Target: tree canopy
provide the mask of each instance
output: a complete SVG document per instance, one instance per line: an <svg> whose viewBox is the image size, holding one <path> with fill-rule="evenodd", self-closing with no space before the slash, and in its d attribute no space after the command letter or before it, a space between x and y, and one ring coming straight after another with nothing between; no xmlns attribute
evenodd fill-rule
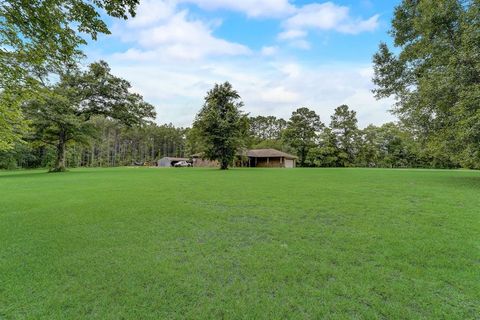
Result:
<svg viewBox="0 0 480 320"><path fill-rule="evenodd" d="M32 120L35 129L33 139L45 143L55 144L57 151L57 157L53 171L63 171L65 167L65 154L67 143L71 141L82 142L86 136L92 136L92 124L89 120L95 116L102 116L108 119L115 119L128 126L139 125L144 121L155 116L154 107L144 101L140 95L129 91L131 86L127 81L111 74L108 66L105 62L101 61L90 65L87 71L69 70L61 76L60 81L52 86L46 87L36 96L27 102L24 107L24 112Z"/></svg>
<svg viewBox="0 0 480 320"><path fill-rule="evenodd" d="M228 169L236 154L244 147L248 129L248 118L241 110L243 103L239 94L233 88L229 81L222 84L215 84L214 88L210 90L205 98L205 102L202 108L196 117L193 127L196 132L202 140L203 151L205 157L211 160L218 160L222 170Z"/></svg>
<svg viewBox="0 0 480 320"><path fill-rule="evenodd" d="M92 39L96 39L99 33L109 34L107 26L101 18L101 12L105 12L111 16L126 19L130 15L135 15L135 10L140 0L34 0L2 0L0 4L0 88L4 88L10 85L28 81L28 79L46 76L60 68L67 63L71 63L82 54L78 46L86 43L85 35L89 35Z"/></svg>
<svg viewBox="0 0 480 320"><path fill-rule="evenodd" d="M358 152L358 141L359 131L357 125L356 111L350 110L347 105L341 105L335 109L334 113L331 117L330 129L337 137L336 141L339 152L338 157L339 157L340 165L345 167L354 165L356 156Z"/></svg>
<svg viewBox="0 0 480 320"><path fill-rule="evenodd" d="M453 0L418 1L404 0L395 9L391 32L394 42L395 50L391 50L385 43L381 43L378 51L373 58L375 75L373 80L376 85L374 92L377 99L392 96L397 100L393 110L405 125L423 140L424 148L439 154L447 154L450 159L470 168L480 168L480 1L476 0L467 1Z"/></svg>
<svg viewBox="0 0 480 320"><path fill-rule="evenodd" d="M113 17L125 19L130 15L134 17L138 0L4 0L0 4L0 90L3 96L0 100L0 121L2 125L0 131L0 150L11 149L22 136L27 124L24 120L20 108L20 101L36 94L40 88L52 79L57 79L51 75L61 73L65 67L74 65L83 56L79 46L87 43L87 35L95 40L100 33L108 34L109 30L101 15L105 13Z"/></svg>
<svg viewBox="0 0 480 320"><path fill-rule="evenodd" d="M318 138L318 135L324 126L319 117L314 110L311 110L305 107L302 107L293 112L288 122L283 136L285 140L290 146L296 150L299 157L299 162L301 166L305 165L307 155L309 149L315 146Z"/></svg>

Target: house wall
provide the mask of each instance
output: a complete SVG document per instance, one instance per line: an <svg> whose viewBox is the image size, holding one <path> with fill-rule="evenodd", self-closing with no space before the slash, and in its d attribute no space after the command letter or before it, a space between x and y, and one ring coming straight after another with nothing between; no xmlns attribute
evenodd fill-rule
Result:
<svg viewBox="0 0 480 320"><path fill-rule="evenodd" d="M295 166L295 160L289 159L285 159L285 167L288 168L294 168Z"/></svg>
<svg viewBox="0 0 480 320"><path fill-rule="evenodd" d="M268 160L267 162L267 158L256 158L256 167L278 167L276 168L284 167L284 164L282 160L281 162L281 158L268 158ZM255 159L251 159L254 161L255 161Z"/></svg>

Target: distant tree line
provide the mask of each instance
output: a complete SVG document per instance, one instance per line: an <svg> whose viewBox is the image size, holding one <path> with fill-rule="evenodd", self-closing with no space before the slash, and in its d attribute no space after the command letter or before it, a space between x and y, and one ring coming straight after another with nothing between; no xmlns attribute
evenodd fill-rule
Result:
<svg viewBox="0 0 480 320"><path fill-rule="evenodd" d="M185 156L185 129L176 127L170 124L162 125L150 123L137 127L128 127L116 121L100 117L96 117L90 120L92 135L81 142L70 142L66 151L65 162L65 167L107 167L146 164L152 164L162 156L172 156L181 157ZM0 168L6 169L23 168L51 168L55 165L57 151L55 146L33 140L22 143L17 143L14 148L7 151L0 152Z"/></svg>
<svg viewBox="0 0 480 320"><path fill-rule="evenodd" d="M314 110L304 107L295 110L288 120L271 116L260 116L250 117L243 115L246 123L238 122L242 132L231 145L232 152L227 164L231 163L237 147L246 148L273 148L297 155L299 166L310 167L373 167L396 168L416 167L431 168L453 168L462 166L448 155L442 156L429 153L422 140L405 127L397 123L387 123L380 126L370 125L362 129L358 127L356 113L347 106L343 105L335 109L328 124L324 124ZM88 120L88 134L68 142L65 154L65 167L100 167L151 164L165 156L188 157L196 153L205 152L204 142L201 142L197 121L192 128L181 128L170 124L160 125L150 122L131 127L117 120L97 115ZM36 125L32 125L31 131L24 138L24 142L18 142L13 149L0 152L0 168L26 168L53 167L57 160L57 145L39 140ZM220 139L228 135L209 135Z"/></svg>
<svg viewBox="0 0 480 320"><path fill-rule="evenodd" d="M417 167L430 168L453 168L460 167L460 163L456 162L448 155L442 156L430 154L422 141L412 131L398 123L389 122L380 126L370 125L362 129L358 128L356 112L343 105L336 108L327 126L313 110L303 107L294 111L288 121L279 118L258 116L249 118L250 126L250 146L254 148L276 148L299 156L298 165L306 167L372 167L395 168Z"/></svg>

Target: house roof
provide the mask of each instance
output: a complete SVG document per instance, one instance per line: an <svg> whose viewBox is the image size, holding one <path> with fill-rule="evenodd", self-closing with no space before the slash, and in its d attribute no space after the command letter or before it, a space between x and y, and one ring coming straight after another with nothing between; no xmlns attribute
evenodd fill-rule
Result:
<svg viewBox="0 0 480 320"><path fill-rule="evenodd" d="M251 150L247 150L246 155L249 157L263 158L270 157L283 157L287 159L297 159L297 157L275 149L253 149Z"/></svg>
<svg viewBox="0 0 480 320"><path fill-rule="evenodd" d="M269 157L273 158L278 157L283 157L287 159L296 159L299 157L274 149L249 149L251 150L246 150L237 153L237 156L244 156L258 158L265 158ZM202 153L192 154L192 158L203 158L204 154Z"/></svg>

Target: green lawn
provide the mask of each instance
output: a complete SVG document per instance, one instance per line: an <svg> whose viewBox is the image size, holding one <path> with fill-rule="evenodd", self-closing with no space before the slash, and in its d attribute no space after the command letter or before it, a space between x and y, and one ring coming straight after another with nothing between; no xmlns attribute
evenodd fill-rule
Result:
<svg viewBox="0 0 480 320"><path fill-rule="evenodd" d="M42 171L0 172L0 319L317 319L321 318L382 319L472 319L480 316L480 172L461 171L356 169L237 169L224 172L213 169L191 169L116 168L112 169L77 169L64 174L49 174Z"/></svg>

